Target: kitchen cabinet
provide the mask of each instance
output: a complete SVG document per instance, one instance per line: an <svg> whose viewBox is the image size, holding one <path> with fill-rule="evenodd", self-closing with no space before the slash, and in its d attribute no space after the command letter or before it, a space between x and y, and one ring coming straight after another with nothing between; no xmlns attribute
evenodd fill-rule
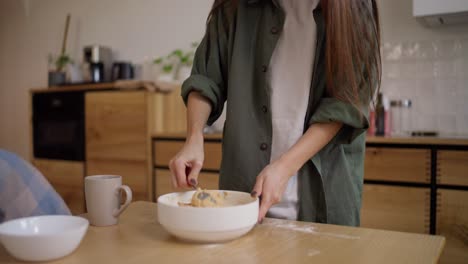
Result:
<svg viewBox="0 0 468 264"><path fill-rule="evenodd" d="M440 263L465 263L468 259L468 191L467 191L441 189L437 191L437 203L438 207L437 212L437 228L436 234L446 237L446 247L442 254Z"/></svg>
<svg viewBox="0 0 468 264"><path fill-rule="evenodd" d="M184 103L180 95L180 87L172 92L166 93L151 93L153 100L150 111L154 113L153 124L154 127L151 129L153 133L177 133L186 131L186 108Z"/></svg>
<svg viewBox="0 0 468 264"><path fill-rule="evenodd" d="M430 183L430 150L424 149L404 149L396 148L374 147L366 147L365 166L365 178L368 180L381 180L392 181L409 182Z"/></svg>
<svg viewBox="0 0 468 264"><path fill-rule="evenodd" d="M34 159L32 163L45 177L65 202L68 206L72 214L81 214L85 212L84 193L84 163L82 162L41 159Z"/></svg>
<svg viewBox="0 0 468 264"><path fill-rule="evenodd" d="M401 231L401 228L392 222L386 223L381 211L382 207L395 213L400 212L402 208L411 206L415 200L419 205L424 207L424 231L429 233L442 235L447 238L446 246L442 254L440 263L465 263L468 258L468 172L468 141L463 139L421 138L384 138L372 137L367 139L366 168L365 174L362 215L363 226L375 226L383 228L382 224ZM425 190L426 199L422 200L413 196L414 201L407 201L408 205L391 200L405 199L393 197L388 200L383 198L387 195L381 193L373 198L369 197L369 184L378 184L384 186L401 188ZM395 166L398 170L405 167L407 171L405 177L397 176L398 182L392 175L395 171ZM423 163L427 164L426 170L426 177L422 181L421 172ZM391 195L412 197L410 194L394 191ZM415 226L411 227L413 221L408 221L408 229L412 232L416 231ZM399 204L398 207L388 208L388 203ZM401 153L401 157L393 158L391 153ZM409 170L420 176L409 175ZM384 150L379 153L373 153L377 149ZM386 217L392 218L391 214L387 212ZM408 215L400 214L403 219ZM414 207L415 212L421 211ZM381 216L380 220L374 215ZM426 228L429 221L429 229ZM379 171L383 172L378 176Z"/></svg>
<svg viewBox="0 0 468 264"><path fill-rule="evenodd" d="M389 186L377 184L365 184L363 188L363 192L361 216L361 227L417 233L429 233L429 220L430 193L429 189L424 188Z"/></svg>
<svg viewBox="0 0 468 264"><path fill-rule="evenodd" d="M115 174L123 176L123 183L128 185L132 190L134 200L145 200L149 199L149 192L147 187L149 184L148 160L150 152L148 134L149 126L147 100L149 100L148 95L145 91L132 91L124 92L105 91L101 92L91 92L86 94L85 101L85 114L86 118L85 122L86 132L86 162L88 175L105 174Z"/></svg>
<svg viewBox="0 0 468 264"><path fill-rule="evenodd" d="M103 84L77 85L63 87L36 89L31 90L31 98L38 93L45 93L58 92L63 93L80 91L84 93L85 153L85 160L81 162L74 162L63 160L39 159L32 155L31 161L47 178L69 206L74 214L80 214L85 212L85 206L83 184L85 176L100 174L115 174L123 176L123 182L132 188L134 200L151 200L153 196L151 141L151 135L156 132L172 133L185 131L185 107L180 97L179 89L166 93L155 93L140 89L122 90L116 89L112 82ZM34 139L31 132L31 139Z"/></svg>
<svg viewBox="0 0 468 264"><path fill-rule="evenodd" d="M450 150L440 150L437 154L437 183L440 184L451 185L464 186L468 186L468 151Z"/></svg>

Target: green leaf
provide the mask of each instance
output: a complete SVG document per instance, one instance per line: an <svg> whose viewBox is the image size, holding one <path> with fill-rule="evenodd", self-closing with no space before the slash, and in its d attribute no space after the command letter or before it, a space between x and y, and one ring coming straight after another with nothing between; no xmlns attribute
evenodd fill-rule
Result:
<svg viewBox="0 0 468 264"><path fill-rule="evenodd" d="M166 73L170 73L172 71L173 67L172 65L164 65L163 67L163 71Z"/></svg>
<svg viewBox="0 0 468 264"><path fill-rule="evenodd" d="M172 55L177 57L180 58L183 56L183 51L180 49L176 49L178 50L174 50L170 55L170 56Z"/></svg>
<svg viewBox="0 0 468 264"><path fill-rule="evenodd" d="M72 63L73 62L71 58L67 55L65 54L61 54L57 59L55 63L57 72L58 71L62 71L64 67L68 64Z"/></svg>
<svg viewBox="0 0 468 264"><path fill-rule="evenodd" d="M153 61L154 64L161 64L163 62L163 58L161 57L158 58Z"/></svg>

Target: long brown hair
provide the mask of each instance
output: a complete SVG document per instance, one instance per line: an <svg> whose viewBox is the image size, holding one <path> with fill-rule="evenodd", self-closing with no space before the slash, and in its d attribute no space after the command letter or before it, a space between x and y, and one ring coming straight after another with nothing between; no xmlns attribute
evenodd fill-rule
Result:
<svg viewBox="0 0 468 264"><path fill-rule="evenodd" d="M355 105L364 104L368 104L372 99L374 92L379 89L381 80L380 32L380 26L378 12L378 8L375 0L321 0L322 7L325 15L326 33L326 44L325 52L327 89L332 96ZM366 90L368 94L363 94Z"/></svg>
<svg viewBox="0 0 468 264"><path fill-rule="evenodd" d="M373 95L380 88L381 76L380 35L380 25L377 5L376 0L321 0L321 4L325 17L326 36L325 51L325 59L327 91L332 96L343 101L348 102L356 106L367 106L372 99ZM236 7L239 0L215 0L209 16L208 21L214 12L216 10L226 2L230 2L231 6ZM234 12L235 8L230 9Z"/></svg>

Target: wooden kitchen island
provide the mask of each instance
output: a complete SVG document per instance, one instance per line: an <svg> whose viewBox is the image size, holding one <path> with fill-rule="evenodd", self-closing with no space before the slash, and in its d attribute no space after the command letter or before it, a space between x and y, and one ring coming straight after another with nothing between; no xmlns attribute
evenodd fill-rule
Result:
<svg viewBox="0 0 468 264"><path fill-rule="evenodd" d="M366 141L365 168L361 222L361 227L414 233L442 235L447 238L447 245L442 255L440 263L465 263L468 258L468 182L468 140L461 138L412 138L368 137ZM169 161L183 146L186 135L178 133L160 133L154 135L152 140L153 166L153 201L159 196L173 191L168 166ZM206 188L217 189L221 157L222 134L210 134L205 136L205 161L199 180L200 184Z"/></svg>
<svg viewBox="0 0 468 264"><path fill-rule="evenodd" d="M122 214L119 225L107 227L96 227L90 226L81 244L75 252L53 263L61 264L88 263L194 263L244 263L357 263L362 264L373 263L437 263L445 242L443 237L426 235L339 226L272 219L266 219L262 224L258 225L248 234L236 240L221 244L193 244L179 241L164 230L162 226L157 222L157 204L148 202L135 202ZM0 247L0 263L10 264L18 263Z"/></svg>

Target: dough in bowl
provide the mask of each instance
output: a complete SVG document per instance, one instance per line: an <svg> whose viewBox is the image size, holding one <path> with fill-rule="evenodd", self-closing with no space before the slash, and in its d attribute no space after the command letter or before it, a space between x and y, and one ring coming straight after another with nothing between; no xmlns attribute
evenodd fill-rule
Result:
<svg viewBox="0 0 468 264"><path fill-rule="evenodd" d="M201 188L197 188L196 192L193 194L190 205L196 207L222 207L224 204L225 198L227 194L228 193L216 190L202 190Z"/></svg>

